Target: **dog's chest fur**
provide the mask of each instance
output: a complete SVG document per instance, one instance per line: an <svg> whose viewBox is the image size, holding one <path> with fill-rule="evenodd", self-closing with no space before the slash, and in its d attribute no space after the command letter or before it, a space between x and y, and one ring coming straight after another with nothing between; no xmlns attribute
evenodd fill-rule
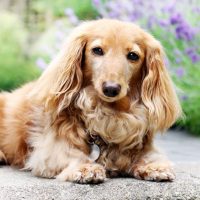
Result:
<svg viewBox="0 0 200 200"><path fill-rule="evenodd" d="M130 108L128 112L124 112L116 110L111 107L105 106L102 102L98 100L94 92L87 88L81 91L78 98L76 102L76 106L82 111L80 116L82 120L83 120L87 130L91 134L99 135L102 139L109 143L121 144L128 145L132 146L137 144L142 141L142 139L146 132L147 121L146 118L146 113L144 108L136 103L135 102L131 103Z"/></svg>

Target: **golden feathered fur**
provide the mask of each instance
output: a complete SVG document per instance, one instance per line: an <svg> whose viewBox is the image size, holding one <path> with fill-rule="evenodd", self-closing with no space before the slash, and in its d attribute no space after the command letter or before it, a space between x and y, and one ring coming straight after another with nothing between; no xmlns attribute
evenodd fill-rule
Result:
<svg viewBox="0 0 200 200"><path fill-rule="evenodd" d="M73 31L61 52L37 81L30 83L11 93L0 93L0 159L11 165L31 170L34 175L45 177L56 177L61 180L73 181L83 183L93 182L94 183L104 181L107 172L110 176L124 174L140 179L161 181L162 180L174 180L174 174L169 161L153 147L153 138L156 132L164 131L172 125L181 114L181 109L172 82L164 65L163 56L163 49L157 40L134 24L112 20L103 19L84 23ZM101 154L96 162L90 159L91 145L87 142L90 134L100 136L104 142ZM106 96L102 90L102 85L106 82L116 83L121 86L119 94L112 97ZM128 52L134 52L139 56L139 60L131 60L127 58ZM103 55L97 55L92 50L97 47L103 49Z"/></svg>

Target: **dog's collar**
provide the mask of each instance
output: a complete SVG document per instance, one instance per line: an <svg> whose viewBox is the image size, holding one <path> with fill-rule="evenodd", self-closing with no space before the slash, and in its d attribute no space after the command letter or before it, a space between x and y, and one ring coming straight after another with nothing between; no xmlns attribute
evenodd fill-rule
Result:
<svg viewBox="0 0 200 200"><path fill-rule="evenodd" d="M94 145L94 144L98 146L100 146L102 142L102 139L100 138L101 137L95 134L88 133L88 142L90 145Z"/></svg>

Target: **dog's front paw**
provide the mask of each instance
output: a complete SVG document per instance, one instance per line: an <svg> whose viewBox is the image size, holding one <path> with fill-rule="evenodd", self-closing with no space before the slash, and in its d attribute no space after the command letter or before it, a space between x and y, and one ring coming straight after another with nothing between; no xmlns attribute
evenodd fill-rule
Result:
<svg viewBox="0 0 200 200"><path fill-rule="evenodd" d="M100 165L95 163L88 163L86 164L82 164L75 169L67 168L62 171L57 177L58 180L65 181L70 181L80 183L100 183L104 181L106 177L106 172L103 166Z"/></svg>
<svg viewBox="0 0 200 200"><path fill-rule="evenodd" d="M104 167L98 164L83 164L78 170L74 172L74 182L81 183L100 183L104 181L106 177L106 173Z"/></svg>
<svg viewBox="0 0 200 200"><path fill-rule="evenodd" d="M134 177L138 179L141 179L151 181L173 181L175 178L175 174L171 166L167 164L168 165L166 165L162 163L149 163L151 164L142 165L138 165L134 168L133 173Z"/></svg>

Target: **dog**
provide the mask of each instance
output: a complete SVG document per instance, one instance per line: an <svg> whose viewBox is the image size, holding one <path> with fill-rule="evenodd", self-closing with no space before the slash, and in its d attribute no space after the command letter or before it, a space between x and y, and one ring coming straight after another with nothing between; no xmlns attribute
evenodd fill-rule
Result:
<svg viewBox="0 0 200 200"><path fill-rule="evenodd" d="M58 56L53 60L38 80L29 83L10 93L6 92L0 93L0 160L12 166L31 171L37 177L56 178L63 181L70 181L80 183L101 183L108 177L126 175L139 179L155 181L173 181L175 177L171 162L154 147L153 141L156 133L165 131L182 115L181 107L171 79L164 64L164 52L162 46L155 38L135 24L109 19L101 19L85 22L79 26L71 33ZM92 149L91 138L98 138L93 140L93 144L99 142L100 156L95 160L90 157Z"/></svg>

